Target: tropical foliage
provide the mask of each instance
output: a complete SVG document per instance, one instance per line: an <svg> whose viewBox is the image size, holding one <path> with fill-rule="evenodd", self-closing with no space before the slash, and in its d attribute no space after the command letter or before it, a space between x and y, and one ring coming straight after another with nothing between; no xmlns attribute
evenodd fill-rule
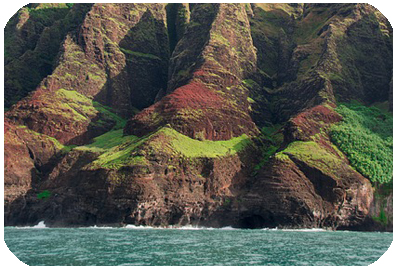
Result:
<svg viewBox="0 0 397 270"><path fill-rule="evenodd" d="M374 107L367 107L356 102L352 102L339 105L335 110L343 116L343 121L335 125L331 128L331 137L333 141L346 155L354 168L373 182L378 183L388 183L392 181L393 163L393 119L391 114Z"/></svg>

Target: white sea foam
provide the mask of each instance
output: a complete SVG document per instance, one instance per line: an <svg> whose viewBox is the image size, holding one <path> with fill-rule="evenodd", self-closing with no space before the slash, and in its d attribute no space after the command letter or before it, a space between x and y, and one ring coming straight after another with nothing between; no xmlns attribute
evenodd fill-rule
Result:
<svg viewBox="0 0 397 270"><path fill-rule="evenodd" d="M33 228L38 229L47 228L44 222L45 221L40 221L39 223L33 226L17 226L14 228L21 229L31 229Z"/></svg>
<svg viewBox="0 0 397 270"><path fill-rule="evenodd" d="M145 226L140 225L138 226L129 224L127 225L123 228L132 229L162 229L161 227L155 228L157 227Z"/></svg>
<svg viewBox="0 0 397 270"><path fill-rule="evenodd" d="M41 221L36 225L32 226L20 227L23 228L36 228L38 229L47 228L47 227L44 222L45 221Z"/></svg>
<svg viewBox="0 0 397 270"><path fill-rule="evenodd" d="M157 227L138 225L140 226L128 224L130 225L127 225L123 228L134 229L168 229L187 230L198 230L213 229L211 228L203 227L199 227L190 225L182 226L175 226L171 225L166 227Z"/></svg>
<svg viewBox="0 0 397 270"><path fill-rule="evenodd" d="M178 230L239 230L239 228L234 228L230 226L222 227L221 228L207 227L188 225L182 226L172 225L164 227L158 227L139 225L135 225L129 224L122 228L138 230L146 230L150 229L161 230L165 229ZM330 231L325 229L319 228L314 228L292 229L281 229L277 228L264 228L260 230L269 231L302 232L323 232ZM40 221L37 225L31 226L15 227L21 229L29 229L33 228L37 229L48 228L44 221ZM120 227L114 226L116 227L106 226L99 226L96 225L88 227L78 227L81 228L104 229L116 229Z"/></svg>
<svg viewBox="0 0 397 270"><path fill-rule="evenodd" d="M293 229L278 229L277 227L275 228L264 228L261 230L276 231L282 231L299 232L323 232L330 231L325 229L319 228L311 228Z"/></svg>
<svg viewBox="0 0 397 270"><path fill-rule="evenodd" d="M222 230L235 230L237 229L230 226L226 226L226 227L219 228Z"/></svg>
<svg viewBox="0 0 397 270"><path fill-rule="evenodd" d="M88 227L88 228L103 229L110 229L117 228L119 227L104 226L99 226L96 225L92 226ZM85 228L87 227L79 227L81 228Z"/></svg>
<svg viewBox="0 0 397 270"><path fill-rule="evenodd" d="M163 229L182 230L235 230L237 229L230 226L220 228L206 227L189 225L181 226L172 225L165 227L158 227L146 226L138 225L140 226L128 224L130 225L127 225L123 228L132 229L139 229L143 230L148 229Z"/></svg>
<svg viewBox="0 0 397 270"><path fill-rule="evenodd" d="M185 225L187 226L173 226L167 227L171 229L184 230L205 230L209 228L204 227L200 227L189 225Z"/></svg>
<svg viewBox="0 0 397 270"><path fill-rule="evenodd" d="M260 230L271 231L275 231L279 230L277 227L275 228L263 228Z"/></svg>

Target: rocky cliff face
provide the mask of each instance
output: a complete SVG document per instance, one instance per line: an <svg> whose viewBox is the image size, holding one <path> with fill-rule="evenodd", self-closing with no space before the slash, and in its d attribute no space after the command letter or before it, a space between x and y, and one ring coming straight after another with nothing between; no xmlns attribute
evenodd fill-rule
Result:
<svg viewBox="0 0 397 270"><path fill-rule="evenodd" d="M368 172L350 156L360 150L339 148L337 137L347 131L338 127L343 124L359 125L365 122L350 123L350 118L338 113L344 102L356 102L355 113L370 110L373 121L389 122L392 91L392 29L386 19L372 6L363 4L105 4L58 6L29 5L12 17L6 28L6 107L11 106L5 115L5 225L35 224L43 219L49 226L122 225L128 224L161 226L178 225L232 226L246 228L275 227L318 227L365 230L392 230L392 180L381 160ZM392 133L372 127L367 135L378 134L387 147L392 147ZM24 82L21 75L33 61L35 67L49 66ZM49 46L53 52L45 59L41 50ZM56 33L56 38L47 38Z"/></svg>
<svg viewBox="0 0 397 270"><path fill-rule="evenodd" d="M249 114L247 97L249 93L241 81L255 71L256 56L250 33L250 28L247 14L243 5L209 4L196 6L183 36L178 43L170 60L167 95L161 100L150 107L144 110L127 123L125 130L127 134L142 136L166 124L183 134L196 138L215 140L227 140L243 134L255 134L257 130Z"/></svg>

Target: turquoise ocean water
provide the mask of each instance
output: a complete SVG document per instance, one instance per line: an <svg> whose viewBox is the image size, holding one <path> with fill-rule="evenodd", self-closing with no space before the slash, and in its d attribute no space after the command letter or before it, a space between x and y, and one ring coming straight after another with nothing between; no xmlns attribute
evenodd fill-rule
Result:
<svg viewBox="0 0 397 270"><path fill-rule="evenodd" d="M114 228L44 228L24 227L6 227L4 234L5 241L8 247L18 259L29 265L207 265L242 265L246 266L255 265L368 265L379 259L387 250L392 243L393 233L361 232L308 230L247 230L227 228L219 229L203 228L161 229L134 227Z"/></svg>

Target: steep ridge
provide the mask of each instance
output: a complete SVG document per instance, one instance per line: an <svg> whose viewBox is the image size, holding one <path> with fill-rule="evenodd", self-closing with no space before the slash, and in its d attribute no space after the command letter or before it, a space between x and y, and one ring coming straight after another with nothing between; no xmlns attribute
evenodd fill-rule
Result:
<svg viewBox="0 0 397 270"><path fill-rule="evenodd" d="M72 6L64 4L30 4L19 11L12 17L4 29L5 39L5 107L8 108L24 97L31 91L35 89L44 77L51 74L54 68L60 45L68 32L74 32L83 19L91 4L77 4Z"/></svg>
<svg viewBox="0 0 397 270"><path fill-rule="evenodd" d="M170 60L168 89L167 90L168 95L152 106L144 110L127 123L125 130L126 134L142 136L167 124L179 132L193 138L216 140L227 140L245 134L254 134L258 131L250 118L247 99L248 91L240 81L255 70L256 55L250 35L248 18L243 5L233 5L221 4L217 5L205 4L195 6L191 13L190 22L187 27L184 35L177 45Z"/></svg>
<svg viewBox="0 0 397 270"><path fill-rule="evenodd" d="M165 31L165 13L163 5L153 5L151 11L144 5L107 5L98 4L92 6L81 25L79 32L74 35L69 33L62 44L59 62L53 73L42 81L39 87L26 98L17 104L5 115L16 123L28 126L32 130L51 136L67 144L82 144L109 129L108 124L104 124L99 133L91 126L96 123L101 128L101 120L107 122L101 111L104 107L92 101L98 101L102 104L117 108L117 112L121 115L131 114L133 110L132 102L135 96L144 105L150 104L159 90L160 83L156 82L161 77L163 70L158 61L167 63L168 47L160 48L158 44L164 43L167 39ZM159 36L160 42L153 44L153 48L141 45L147 42L138 39L149 35L139 34L142 29L130 30L140 22L145 24L148 20L149 26L142 26L148 31L152 30L154 34L150 38ZM122 47L124 40L133 38L139 41L134 42L149 51L143 52L137 52L131 51L132 47ZM139 67L144 71L140 73L136 72L136 64L137 58L148 64ZM136 80L140 80L142 86L136 87ZM129 85L134 85L135 89L130 89ZM156 23L154 15L160 21ZM129 75L127 69L134 73ZM148 84L144 84L143 80L147 80ZM149 50L157 50L155 53ZM123 87L117 86L123 83ZM159 71L154 70L156 66Z"/></svg>
<svg viewBox="0 0 397 270"><path fill-rule="evenodd" d="M115 112L123 115L123 111L128 109L128 114L132 113L132 96L138 95L141 90L137 89L135 93L126 86L121 89L131 91L118 94L123 94L120 104L117 104L117 85L122 80L135 80L142 76L142 80L147 79L147 74L153 72L153 66L157 65L159 61L157 55L147 59L147 69L142 65L138 68L144 70L143 74L133 74L134 79L126 75L116 78L121 72L125 73L127 61L137 61L134 57L146 59L146 54L137 52L135 57L124 54L118 44L129 35L136 32L130 30L140 21L148 20L153 27L157 25L151 14L155 14L160 21L157 28L151 30L162 39L167 37L162 36L164 27L164 10L162 5L112 5L95 4L97 5L74 5L70 12L77 10L81 13L81 9L85 10L84 20L67 33L58 51L59 53L54 71L41 82L38 88L16 104L5 115L7 125L5 135L5 148L9 150L5 158L10 160L10 164L19 159L24 160L29 163L45 164L45 161L36 156L33 161L26 150L32 147L27 139L14 136L12 132L6 131L25 127L32 132L28 133L34 142L46 135L50 137L51 141L42 140L42 152L46 155L53 155L54 151L47 152L51 147L53 141L62 146L87 143L93 138L113 128L123 128L124 122ZM36 172L29 166L9 166L13 168L5 175L5 183L12 183L18 188L18 182L23 186L35 178ZM114 97L112 102L99 97L103 91L113 91ZM168 48L164 46L164 50L156 49L164 62L168 61ZM39 41L36 50L41 51L47 43ZM47 37L46 32L52 33L52 28L46 28L43 32L42 39ZM150 95L153 99L159 89L154 87ZM23 154L12 150L24 147ZM117 108L117 110L101 105L106 104ZM29 66L29 61L23 64ZM16 178L12 175L22 175ZM49 167L45 173L53 168ZM95 101L100 99L102 103Z"/></svg>
<svg viewBox="0 0 397 270"><path fill-rule="evenodd" d="M87 13L77 32L70 31L64 40L56 68L29 96L16 104L6 115L6 224L34 224L41 220L53 226L108 224L117 225L128 224L161 226L186 224L251 228L272 227L324 227L336 229L392 230L392 179L386 178L380 182L356 167L349 154L338 149L333 134L339 130L334 127L351 120L340 113L340 102L359 101L358 109L371 105L382 109L371 114L371 121L388 121L390 115L383 108L391 106L392 30L387 20L374 8L365 4L213 4L95 4ZM392 148L392 137L387 128L384 146Z"/></svg>

